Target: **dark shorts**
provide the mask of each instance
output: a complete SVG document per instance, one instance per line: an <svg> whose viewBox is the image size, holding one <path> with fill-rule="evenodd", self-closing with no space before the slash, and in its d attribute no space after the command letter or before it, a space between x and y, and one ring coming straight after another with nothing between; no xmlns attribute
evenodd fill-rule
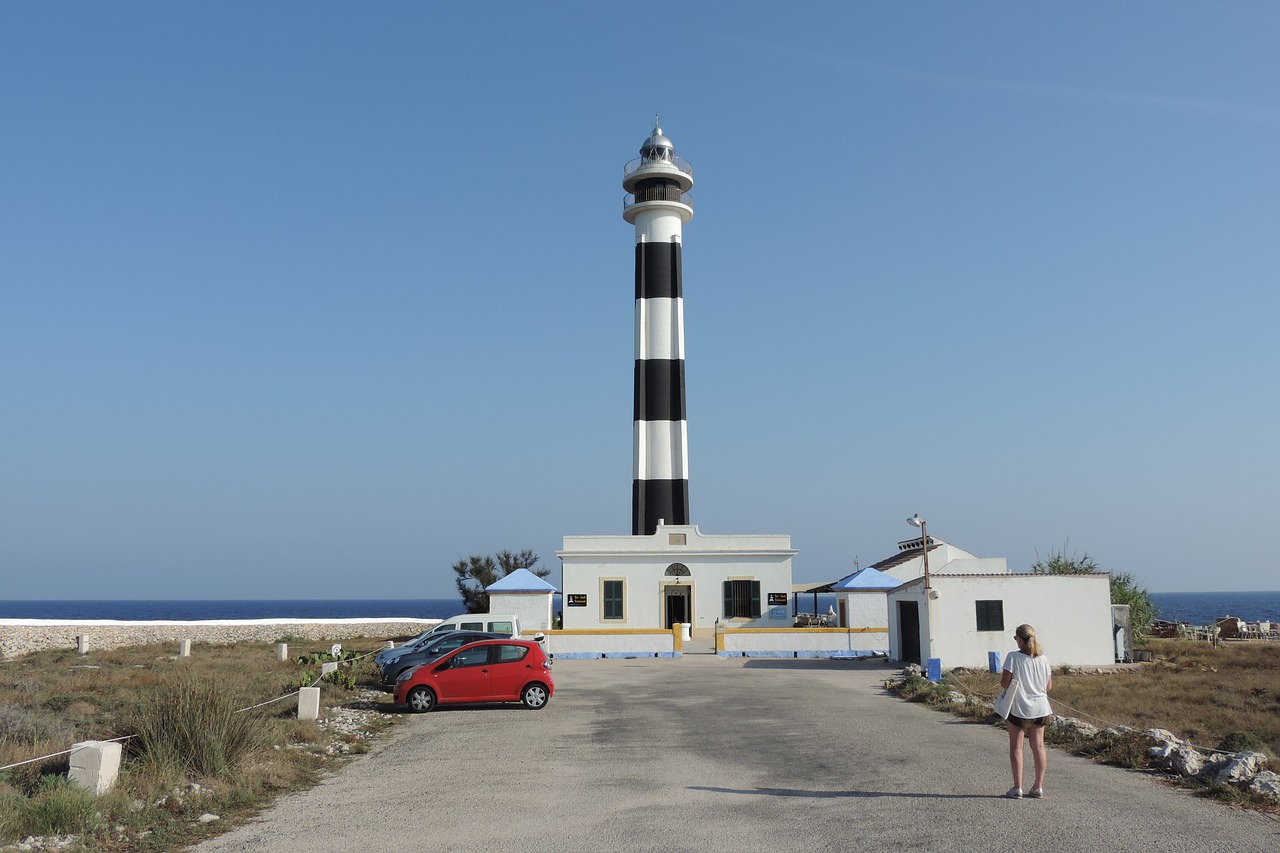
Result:
<svg viewBox="0 0 1280 853"><path fill-rule="evenodd" d="M1007 721L1012 724L1024 727L1033 726L1045 726L1051 718L1051 714L1038 718L1026 719L1010 714Z"/></svg>

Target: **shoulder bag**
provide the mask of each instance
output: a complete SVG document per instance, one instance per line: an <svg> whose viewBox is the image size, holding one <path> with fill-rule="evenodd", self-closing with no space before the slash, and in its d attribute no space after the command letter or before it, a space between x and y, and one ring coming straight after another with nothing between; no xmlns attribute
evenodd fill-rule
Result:
<svg viewBox="0 0 1280 853"><path fill-rule="evenodd" d="M1013 705L1018 695L1019 691L1018 681L1015 677L1010 683L1008 687L1004 688L997 696L994 703L996 713L1003 719L1008 719Z"/></svg>

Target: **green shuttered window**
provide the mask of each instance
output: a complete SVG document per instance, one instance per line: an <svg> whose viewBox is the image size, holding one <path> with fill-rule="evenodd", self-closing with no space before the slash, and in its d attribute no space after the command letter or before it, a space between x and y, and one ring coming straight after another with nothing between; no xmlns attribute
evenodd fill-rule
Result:
<svg viewBox="0 0 1280 853"><path fill-rule="evenodd" d="M759 618L761 614L761 586L759 581L749 580L730 580L724 582L724 618Z"/></svg>

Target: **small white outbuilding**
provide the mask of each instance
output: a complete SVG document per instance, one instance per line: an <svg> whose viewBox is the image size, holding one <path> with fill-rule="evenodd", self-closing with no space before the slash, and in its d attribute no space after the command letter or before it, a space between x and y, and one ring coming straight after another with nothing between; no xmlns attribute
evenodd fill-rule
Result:
<svg viewBox="0 0 1280 853"><path fill-rule="evenodd" d="M1032 624L1052 665L1100 666L1115 663L1115 653L1109 575L1105 573L1083 574L1034 574L1024 573L964 574L945 572L911 580L887 593L890 659L923 665L929 658L938 658L943 669L962 667L988 667L994 654L1002 662L1005 654L1017 648L1012 635L1019 624Z"/></svg>
<svg viewBox="0 0 1280 853"><path fill-rule="evenodd" d="M521 633L543 631L552 629L552 599L557 590L554 586L526 569L522 568L514 571L485 588L489 598L489 613L513 614L519 617Z"/></svg>

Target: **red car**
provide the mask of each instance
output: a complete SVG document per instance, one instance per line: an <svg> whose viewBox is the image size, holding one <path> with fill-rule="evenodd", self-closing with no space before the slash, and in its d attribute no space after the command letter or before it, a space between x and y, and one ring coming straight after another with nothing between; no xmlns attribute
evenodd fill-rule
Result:
<svg viewBox="0 0 1280 853"><path fill-rule="evenodd" d="M532 710L543 709L554 693L550 660L539 642L510 639L494 639L469 644L436 661L413 668L400 675L394 687L394 698L397 704L407 704L414 712L428 712L438 704L510 702L519 701Z"/></svg>

